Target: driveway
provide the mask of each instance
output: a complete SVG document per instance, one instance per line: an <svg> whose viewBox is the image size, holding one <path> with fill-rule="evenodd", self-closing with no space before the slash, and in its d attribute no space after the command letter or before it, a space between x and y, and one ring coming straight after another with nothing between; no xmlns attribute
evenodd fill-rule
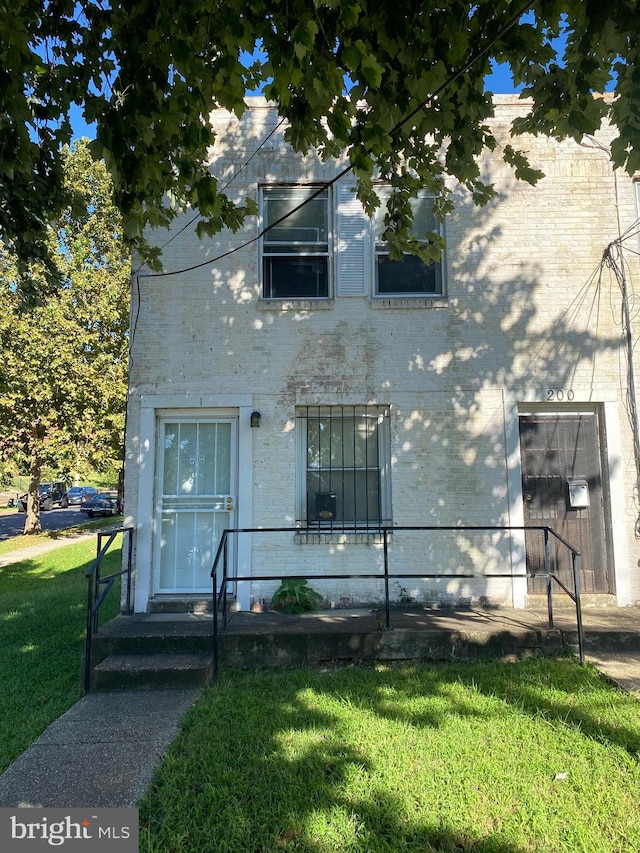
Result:
<svg viewBox="0 0 640 853"><path fill-rule="evenodd" d="M58 508L40 513L42 528L47 531L54 531L74 526L87 520L86 514L80 513L79 507L75 506L64 509ZM25 520L25 512L14 511L5 515L0 515L0 542L13 537L23 535Z"/></svg>

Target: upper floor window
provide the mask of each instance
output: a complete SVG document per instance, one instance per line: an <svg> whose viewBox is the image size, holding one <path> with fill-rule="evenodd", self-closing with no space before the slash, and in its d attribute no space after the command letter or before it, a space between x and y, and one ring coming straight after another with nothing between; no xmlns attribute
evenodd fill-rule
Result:
<svg viewBox="0 0 640 853"><path fill-rule="evenodd" d="M382 296L440 296L444 294L442 265L442 261L428 263L414 255L404 254L403 260L392 260L389 256L389 248L383 237L385 229L386 199L389 195L389 190L380 191L382 202L376 213L374 222L375 240L376 294ZM441 233L442 227L435 217L433 195L423 194L412 201L413 221L411 236L423 242L427 232Z"/></svg>
<svg viewBox="0 0 640 853"><path fill-rule="evenodd" d="M262 242L263 284L264 298L297 299L321 298L329 296L329 245L330 239L328 190L310 186L274 186L263 188L263 223L266 230Z"/></svg>

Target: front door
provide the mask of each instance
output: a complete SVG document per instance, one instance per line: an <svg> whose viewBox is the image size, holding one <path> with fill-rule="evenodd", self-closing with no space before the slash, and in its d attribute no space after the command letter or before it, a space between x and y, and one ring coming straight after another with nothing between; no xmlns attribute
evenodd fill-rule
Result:
<svg viewBox="0 0 640 853"><path fill-rule="evenodd" d="M234 418L189 419L164 418L159 421L158 468L156 482L156 525L155 574L154 593L199 594L212 592L210 574L221 533L225 528L234 527L235 513L237 422Z"/></svg>
<svg viewBox="0 0 640 853"><path fill-rule="evenodd" d="M543 525L551 527L580 551L580 573L581 591L589 593L611 593L608 574L601 458L597 414L561 414L524 416L520 418L520 436L525 526ZM573 589L571 553L551 536L551 568L569 588ZM545 570L543 531L527 531L525 535L527 567L529 572ZM529 581L529 593L541 593L546 588L543 580ZM577 481L587 481L577 500L569 486Z"/></svg>

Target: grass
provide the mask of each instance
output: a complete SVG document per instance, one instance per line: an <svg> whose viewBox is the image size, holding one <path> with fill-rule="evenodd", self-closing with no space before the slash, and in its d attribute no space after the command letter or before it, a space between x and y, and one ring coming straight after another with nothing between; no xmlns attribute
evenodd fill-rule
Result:
<svg viewBox="0 0 640 853"><path fill-rule="evenodd" d="M159 770L150 793L141 801L141 852L150 853L356 853L624 853L640 849L640 702L610 686L594 669L565 659L499 663L354 667L312 671L224 672L219 687L204 692Z"/></svg>
<svg viewBox="0 0 640 853"><path fill-rule="evenodd" d="M595 669L562 659L499 663L338 667L315 670L244 672L223 671L220 686L203 692L162 764L150 791L140 804L142 853L505 853L629 853L640 848L640 702L612 687ZM95 544L87 541L0 570L0 772L80 696L86 588L84 575L94 556ZM119 569L119 549L111 551L107 571ZM104 620L117 611L117 596L113 596Z"/></svg>
<svg viewBox="0 0 640 853"><path fill-rule="evenodd" d="M0 769L0 773L39 736L46 727L82 696L81 664L85 629L87 585L85 574L95 556L96 542L87 541L58 549L36 559L26 560L0 569ZM120 549L113 548L107 555L102 574L120 570ZM118 592L114 589L104 605L101 622L116 614L118 607ZM25 537L27 544L32 544L37 537Z"/></svg>

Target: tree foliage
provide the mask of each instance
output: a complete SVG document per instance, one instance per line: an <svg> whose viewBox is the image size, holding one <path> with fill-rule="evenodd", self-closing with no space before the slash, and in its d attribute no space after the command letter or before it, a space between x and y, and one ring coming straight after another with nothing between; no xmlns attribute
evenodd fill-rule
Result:
<svg viewBox="0 0 640 853"><path fill-rule="evenodd" d="M126 239L140 247L145 226L166 226L178 209L191 205L201 212L200 234L237 226L254 209L250 201L236 207L225 195L207 165L210 146L216 143L207 115L217 105L242 114L244 93L260 88L288 121L287 139L299 152L314 147L325 157L345 154L359 181L359 195L369 210L376 204L370 180L375 173L389 179L397 188L397 227L405 227L409 213L408 198L419 183L438 194L441 213L448 207L445 179L448 174L467 186L477 204L487 202L493 191L481 181L476 155L497 143L486 123L493 110L483 81L493 61L509 64L514 81L533 102L527 116L517 120L514 130L577 138L596 131L604 117L617 124L619 134L610 151L614 164L631 172L640 168L640 80L637 61L640 48L640 17L637 0L490 0L424 0L223 0L123 0L106 4L99 0L15 0L0 4L0 104L0 229L22 263L46 254L44 238L48 221L66 204L60 147L71 139L70 110L75 103L98 130L92 154L104 159L111 175ZM521 178L534 182L539 176L516 149L508 145L502 153ZM593 93L603 91L614 74L616 99L594 98Z"/></svg>
<svg viewBox="0 0 640 853"><path fill-rule="evenodd" d="M128 356L129 291L130 257L122 242L120 216L113 203L111 183L103 163L93 161L86 139L61 151L64 194L76 198L75 206L63 208L54 227L47 232L46 252L54 260L60 287L33 305L27 305L22 291L17 287L16 257L0 243L0 340L3 356L0 366L0 451L2 458L18 461L30 474L30 503L26 533L39 529L36 497L41 474L45 468L63 475L73 472L81 475L92 469L103 470L122 457L122 449ZM42 262L32 262L27 271L36 288L41 285L45 274Z"/></svg>

